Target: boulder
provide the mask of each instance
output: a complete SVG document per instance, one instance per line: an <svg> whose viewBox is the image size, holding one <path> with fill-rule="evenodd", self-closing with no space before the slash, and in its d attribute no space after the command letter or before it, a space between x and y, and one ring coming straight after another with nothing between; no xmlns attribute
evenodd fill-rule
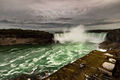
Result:
<svg viewBox="0 0 120 80"><path fill-rule="evenodd" d="M108 53L103 54L106 56L113 57L113 55Z"/></svg>
<svg viewBox="0 0 120 80"><path fill-rule="evenodd" d="M115 65L115 64L107 62L104 62L102 65L103 68L108 70L111 71L114 69Z"/></svg>
<svg viewBox="0 0 120 80"><path fill-rule="evenodd" d="M116 62L116 60L112 58L109 58L109 60L110 62L115 64Z"/></svg>

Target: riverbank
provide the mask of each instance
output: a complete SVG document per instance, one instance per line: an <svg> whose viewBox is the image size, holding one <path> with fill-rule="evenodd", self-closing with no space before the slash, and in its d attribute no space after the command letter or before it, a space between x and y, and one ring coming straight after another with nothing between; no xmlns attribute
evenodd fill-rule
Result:
<svg viewBox="0 0 120 80"><path fill-rule="evenodd" d="M54 39L53 41L54 35L48 32L33 30L29 30L15 29L0 29L0 45L18 45L33 44L31 45L37 44L41 44L39 45L44 44L49 44L54 43Z"/></svg>
<svg viewBox="0 0 120 80"><path fill-rule="evenodd" d="M99 47L103 49L120 49L120 29L114 29L116 30L109 31L106 36L106 38L104 42L100 43L100 46Z"/></svg>

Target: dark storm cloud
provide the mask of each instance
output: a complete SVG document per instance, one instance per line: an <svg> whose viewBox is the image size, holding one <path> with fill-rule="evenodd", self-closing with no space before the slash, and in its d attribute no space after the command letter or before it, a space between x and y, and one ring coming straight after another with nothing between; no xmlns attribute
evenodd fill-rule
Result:
<svg viewBox="0 0 120 80"><path fill-rule="evenodd" d="M2 16L22 18L28 18L32 17L40 16L47 19L51 19L66 18L72 18L78 20L78 21L82 19L87 19L87 20L91 19L108 18L119 18L120 16L120 0L0 0L0 17Z"/></svg>
<svg viewBox="0 0 120 80"><path fill-rule="evenodd" d="M29 14L30 10L29 11L28 5L30 5L30 3L27 3L27 0L26 1L24 0L0 0L0 18L2 16L13 17L17 17L15 16L20 17L22 17L23 15L23 17Z"/></svg>
<svg viewBox="0 0 120 80"><path fill-rule="evenodd" d="M119 15L120 11L120 2L112 5L101 7L95 8L87 13L85 16L89 18L120 18L120 13Z"/></svg>

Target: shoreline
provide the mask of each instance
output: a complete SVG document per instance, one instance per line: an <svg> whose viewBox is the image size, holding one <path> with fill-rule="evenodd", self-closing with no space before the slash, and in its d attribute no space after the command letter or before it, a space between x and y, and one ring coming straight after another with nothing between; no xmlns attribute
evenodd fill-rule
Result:
<svg viewBox="0 0 120 80"><path fill-rule="evenodd" d="M1 47L3 44L3 46L6 45L6 46L11 45L26 45L24 44L29 45L33 45L36 44L34 45L39 44L39 45L50 44L55 43L54 39L53 41L54 35L51 33L42 31L34 30L29 30L15 29L0 29L0 43Z"/></svg>

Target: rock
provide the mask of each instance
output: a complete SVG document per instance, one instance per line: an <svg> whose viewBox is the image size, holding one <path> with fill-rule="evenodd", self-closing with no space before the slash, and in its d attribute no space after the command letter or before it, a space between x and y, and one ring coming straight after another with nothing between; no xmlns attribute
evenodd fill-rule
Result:
<svg viewBox="0 0 120 80"><path fill-rule="evenodd" d="M106 56L112 57L114 56L108 53L103 54Z"/></svg>
<svg viewBox="0 0 120 80"><path fill-rule="evenodd" d="M48 32L33 30L28 30L14 29L1 29L0 32L0 45L19 45L24 44L22 45L27 44L27 45L30 44L41 44L39 45L44 44L49 44L54 43L54 39L53 41L54 37L54 35Z"/></svg>
<svg viewBox="0 0 120 80"><path fill-rule="evenodd" d="M109 58L109 61L115 64L116 62L116 60L112 58Z"/></svg>
<svg viewBox="0 0 120 80"><path fill-rule="evenodd" d="M100 42L99 48L111 50L113 49L117 49L120 48L120 43L116 42L105 41L101 43Z"/></svg>
<svg viewBox="0 0 120 80"><path fill-rule="evenodd" d="M106 38L107 41L114 42L119 42L120 44L120 29L115 29L117 30L113 30L107 33Z"/></svg>
<svg viewBox="0 0 120 80"><path fill-rule="evenodd" d="M120 48L120 29L115 29L117 30L112 30L108 32L106 36L106 40L105 41L101 43L99 47L105 49L116 49Z"/></svg>
<svg viewBox="0 0 120 80"><path fill-rule="evenodd" d="M102 67L110 71L112 71L114 68L115 66L116 65L108 62L104 62L102 65Z"/></svg>
<svg viewBox="0 0 120 80"><path fill-rule="evenodd" d="M118 53L116 53L116 58L117 56L115 66L113 70L113 77L118 78L115 80L120 80L120 52Z"/></svg>
<svg viewBox="0 0 120 80"><path fill-rule="evenodd" d="M27 80L31 80L29 77Z"/></svg>
<svg viewBox="0 0 120 80"><path fill-rule="evenodd" d="M108 51L105 49L99 49L99 51L104 52Z"/></svg>
<svg viewBox="0 0 120 80"><path fill-rule="evenodd" d="M85 66L86 68L86 64L81 63L80 65L80 69L84 68Z"/></svg>
<svg viewBox="0 0 120 80"><path fill-rule="evenodd" d="M98 70L105 74L110 75L108 76L112 76L112 72L109 71L105 69L99 67Z"/></svg>

